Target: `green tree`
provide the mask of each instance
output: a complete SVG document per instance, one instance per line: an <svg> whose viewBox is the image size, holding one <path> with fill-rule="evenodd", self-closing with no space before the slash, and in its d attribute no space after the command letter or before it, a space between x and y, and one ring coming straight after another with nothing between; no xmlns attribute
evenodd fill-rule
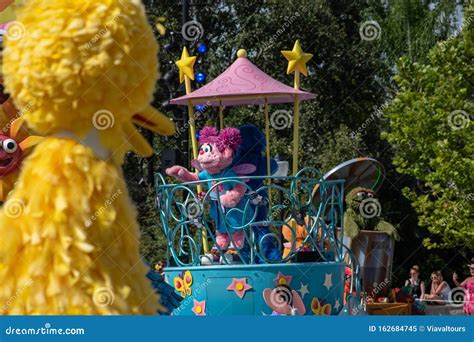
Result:
<svg viewBox="0 0 474 342"><path fill-rule="evenodd" d="M387 179L380 196L389 220L395 224L401 223L399 230L403 238L415 241L412 247L405 243L400 247L410 250L418 243L419 236L412 233L412 227L416 226L417 218L409 202L398 190L405 185L411 185L412 179L401 178L391 165L392 153L390 144L380 139L380 133L386 124L379 114L396 89L392 82L394 63L401 55L410 53L421 61L430 46L440 39L446 38L454 7L453 2L448 0L425 1L413 0L393 0L382 2L375 0L298 0L250 1L230 0L220 1L199 0L190 2L190 19L199 21L203 28L201 40L209 46L209 51L195 69L205 71L211 80L234 61L237 49L246 48L252 61L271 76L287 84L292 84L292 77L285 75L286 63L279 50L291 49L295 39L300 39L303 49L315 55L308 65L309 77L302 78L302 87L318 95L316 100L303 103L301 107L300 162L301 166L311 166L326 171L344 160L365 155L379 159L386 167ZM143 253L149 261L158 257L157 245L149 240L161 235L157 226L159 220L155 210L150 214L153 193L148 191L150 170L158 170L160 158L145 160L129 155L124 171L138 208L142 231ZM171 32L175 32L175 39L181 47L181 3L170 0L144 0L150 24L154 25L161 16L166 17L167 35L157 38L162 46L171 41ZM263 109L256 107L239 107L226 110L226 124L236 126L246 122L264 128ZM290 160L292 152L292 126L282 130L271 130L272 155L278 154ZM174 68L173 62L179 58L180 49L169 51L161 50L159 55L162 75ZM375 40L361 39L360 27L367 21L376 21L382 30ZM181 149L182 136L165 141L160 137L152 138L158 156L164 148ZM155 107L169 98L168 89L160 79L157 87ZM209 120L216 122L217 114L216 109L208 109L197 123L199 129ZM191 54L196 55L196 43L189 41L185 42ZM280 109L293 110L290 105L272 106L270 114ZM183 90L176 81L173 86L174 96L181 95Z"/></svg>
<svg viewBox="0 0 474 342"><path fill-rule="evenodd" d="M474 218L473 214L474 186L472 182L474 171L474 162L472 158L474 151L474 135L472 122L474 85L474 69L472 64L474 49L472 42L473 26L472 6L464 22L464 31L459 35L439 44L430 51L427 64L411 63L408 58L402 58L398 65L399 71L395 79L401 90L386 111L391 126L384 136L392 145L395 151L394 164L399 172L415 177L418 181L418 186L404 189L404 193L411 201L419 216L419 224L427 228L431 235L423 240L427 248L474 247Z"/></svg>

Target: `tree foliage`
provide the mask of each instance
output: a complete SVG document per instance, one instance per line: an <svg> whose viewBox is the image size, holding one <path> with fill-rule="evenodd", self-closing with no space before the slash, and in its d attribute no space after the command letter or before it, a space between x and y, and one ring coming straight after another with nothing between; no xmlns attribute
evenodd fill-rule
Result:
<svg viewBox="0 0 474 342"><path fill-rule="evenodd" d="M397 88L392 79L396 60L403 55L410 55L412 61L424 61L431 46L441 39L445 39L453 26L454 1L446 0L427 1L413 0L337 0L294 0L252 1L230 0L219 1L205 0L190 0L190 20L197 20L204 27L200 40L208 45L209 51L194 68L207 73L209 81L227 68L235 59L238 48L247 48L250 60L271 76L287 84L292 84L292 77L286 74L286 62L279 51L291 49L295 40L300 39L303 49L315 55L308 65L309 76L302 79L302 88L317 94L317 100L301 103L300 166L313 166L325 172L345 160L361 156L375 157L385 165L387 173L385 184L379 196L385 213L390 221L397 225L404 243L397 246L400 264L406 261L405 255L417 247L423 234L416 230L418 218L410 203L401 193L401 187L412 187L417 180L413 177L401 177L392 165L393 152L389 142L379 137L388 123L382 115L386 104L393 98ZM184 135L180 134L177 138L166 139L155 137L153 141L157 157L145 160L129 155L125 167L125 173L133 198L137 203L142 231L142 253L152 263L164 256L157 212L153 209L154 197L150 175L160 167L159 156L164 147L181 151ZM166 17L167 35L157 37L161 46L171 42L172 32L179 46L186 44L191 54L197 55L195 42L181 40L181 3L174 0L143 0L151 25L155 24L160 17ZM226 108L225 122L229 127L251 122L264 128L263 108L253 107ZM292 125L284 129L271 130L271 153L290 160L292 152ZM183 94L183 88L176 80L170 88L161 79L157 86L155 106L159 107L164 100ZM162 47L159 55L162 75L175 68L173 62L179 58L180 48L165 51ZM376 21L381 29L375 40L361 39L360 26L369 21ZM217 122L217 110L210 108L197 121L198 129L210 122ZM291 105L271 106L270 115L281 108L291 113ZM168 116L176 116L178 112L168 112Z"/></svg>
<svg viewBox="0 0 474 342"><path fill-rule="evenodd" d="M474 48L472 42L473 25L472 20L465 20L463 33L439 44L430 51L427 63L411 63L408 58L402 58L398 65L398 73L395 79L400 89L395 99L387 109L386 114L390 122L390 129L384 134L395 150L394 163L400 173L408 174L419 180L417 187L403 189L404 193L412 202L419 216L419 225L427 227L432 236L424 238L424 244L428 247L446 248L464 246L474 248L474 218L473 214L474 186L471 179L474 172L474 127L471 123L474 106L473 100L474 88L474 70L472 62L474 57ZM472 8L467 18L471 18Z"/></svg>

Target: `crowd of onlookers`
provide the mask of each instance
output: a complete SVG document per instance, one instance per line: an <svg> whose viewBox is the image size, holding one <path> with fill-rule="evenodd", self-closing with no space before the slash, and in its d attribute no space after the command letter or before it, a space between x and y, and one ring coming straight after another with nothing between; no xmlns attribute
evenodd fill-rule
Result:
<svg viewBox="0 0 474 342"><path fill-rule="evenodd" d="M416 300L421 301L425 301L431 304L452 304L452 297L450 299L451 289L448 283L444 280L441 271L433 271L430 276L429 289L420 277L420 269L418 265L415 265L410 268L409 279L406 279L405 286L410 288L412 297ZM452 279L455 286L464 289L464 312L470 315L474 314L474 257L468 265L470 273L470 276L461 282L456 272L452 274Z"/></svg>

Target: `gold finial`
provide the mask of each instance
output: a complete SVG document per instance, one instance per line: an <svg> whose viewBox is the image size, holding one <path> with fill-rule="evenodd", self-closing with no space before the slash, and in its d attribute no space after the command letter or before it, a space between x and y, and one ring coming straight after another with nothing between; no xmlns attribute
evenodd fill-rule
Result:
<svg viewBox="0 0 474 342"><path fill-rule="evenodd" d="M237 52L237 57L240 58L247 58L247 51L244 49L239 49Z"/></svg>

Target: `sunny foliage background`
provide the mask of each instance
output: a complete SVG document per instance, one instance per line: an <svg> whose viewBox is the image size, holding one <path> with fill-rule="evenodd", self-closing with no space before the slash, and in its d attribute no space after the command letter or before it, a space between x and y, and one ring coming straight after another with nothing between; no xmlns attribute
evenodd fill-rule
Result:
<svg viewBox="0 0 474 342"><path fill-rule="evenodd" d="M292 84L292 78L286 75L286 63L279 50L291 49L295 40L300 39L303 49L315 55L309 64L309 77L302 79L302 87L318 95L316 100L302 104L300 165L316 167L325 172L345 160L360 156L371 156L381 161L386 167L387 176L380 194L384 214L399 230L402 240L396 246L394 272L396 281L406 279L408 266L419 263L426 272L440 268L448 275L452 269L461 271L472 248L472 199L463 202L463 197L472 194L472 125L466 129L454 130L449 127L447 119L453 110L462 110L472 116L472 54L472 33L456 33L472 12L464 13L469 1L384 0L349 0L327 1L321 0L225 1L191 0L190 20L197 20L203 27L201 41L206 43L209 49L194 70L206 72L209 81L232 63L239 48L247 49L251 61L273 77L287 84ZM182 135L175 140L149 136L157 152L153 158L143 160L129 154L124 168L132 195L137 204L142 231L142 255L152 264L165 257L164 244L154 203L153 173L160 169L160 157L165 149L179 149L182 153ZM165 35L156 35L162 46L175 41L177 47L159 52L162 75L173 69L181 49L181 3L169 0L144 0L151 24L162 23L167 29ZM263 128L263 111L257 107L241 107L225 112L227 126L251 122ZM271 131L272 152L290 160L293 132L289 129ZM164 101L182 94L183 90L176 80L170 87L162 80L158 83L155 106L160 107ZM216 122L217 112L208 108L197 124L200 128L207 122ZM179 111L166 107L161 107L171 116L179 117ZM187 41L187 46L191 54L196 54L196 43ZM291 106L273 106L270 111L291 110Z"/></svg>

